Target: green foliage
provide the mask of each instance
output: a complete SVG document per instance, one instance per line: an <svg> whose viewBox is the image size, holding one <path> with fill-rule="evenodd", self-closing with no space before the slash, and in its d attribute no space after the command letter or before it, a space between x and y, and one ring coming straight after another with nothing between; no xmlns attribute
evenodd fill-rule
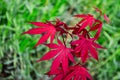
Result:
<svg viewBox="0 0 120 80"><path fill-rule="evenodd" d="M38 60L48 49L43 46L40 46L34 50L33 47L37 41L39 39L40 35L37 36L21 35L21 33L35 26L30 25L28 22L33 21L40 21L53 20L57 17L65 21L69 24L72 24L70 16L72 17L73 14L84 13L92 13L96 14L93 8L94 6L99 8L110 17L111 23L109 24L104 23L102 32L101 37L98 42L102 45L108 49L104 50L99 50L99 62L94 61L90 63L88 61L88 66L93 77L93 80L120 80L120 27L120 1L118 0L95 0L93 1L89 0L1 0L0 3L0 79L11 80L38 80L42 79L44 80L48 80L48 78L43 74L49 69L50 63L51 62L44 61L46 62L37 63L36 60Z"/></svg>

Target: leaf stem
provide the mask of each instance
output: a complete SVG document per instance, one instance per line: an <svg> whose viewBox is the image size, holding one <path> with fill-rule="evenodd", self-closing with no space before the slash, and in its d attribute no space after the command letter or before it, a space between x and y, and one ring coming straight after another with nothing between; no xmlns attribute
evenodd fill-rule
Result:
<svg viewBox="0 0 120 80"><path fill-rule="evenodd" d="M65 41L63 34L62 33L62 37L64 45L66 46Z"/></svg>

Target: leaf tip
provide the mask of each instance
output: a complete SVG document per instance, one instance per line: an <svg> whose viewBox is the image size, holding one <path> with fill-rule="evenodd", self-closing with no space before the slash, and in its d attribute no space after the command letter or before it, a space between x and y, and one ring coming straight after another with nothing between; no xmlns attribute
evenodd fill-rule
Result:
<svg viewBox="0 0 120 80"><path fill-rule="evenodd" d="M107 23L110 23L110 20L106 14L104 14L104 18Z"/></svg>

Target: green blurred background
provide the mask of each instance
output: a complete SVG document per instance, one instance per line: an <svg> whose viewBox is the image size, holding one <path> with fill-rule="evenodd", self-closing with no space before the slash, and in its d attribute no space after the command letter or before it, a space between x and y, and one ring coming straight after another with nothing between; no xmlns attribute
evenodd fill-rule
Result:
<svg viewBox="0 0 120 80"><path fill-rule="evenodd" d="M120 0L0 0L0 80L49 80L51 79L44 75L44 73L48 71L51 64L51 61L45 61L38 63L36 62L44 53L48 51L48 48L45 48L45 46L40 46L35 49L33 49L33 47L37 41L39 39L40 35L35 36L25 35L21 35L21 33L31 28L36 27L32 25L27 22L36 21L41 21L52 20L56 19L56 17L68 23L73 21L73 17L71 17L75 14L86 13L91 13L96 14L94 9L93 8L93 7L97 7L101 9L102 11L108 15L111 21L110 24L106 24L103 20L104 26L103 24L103 29L100 37L98 41L98 43L107 48L106 50L99 50L99 60L98 62L93 60L92 61L88 61L88 67L92 76L93 76L93 80L120 80Z"/></svg>

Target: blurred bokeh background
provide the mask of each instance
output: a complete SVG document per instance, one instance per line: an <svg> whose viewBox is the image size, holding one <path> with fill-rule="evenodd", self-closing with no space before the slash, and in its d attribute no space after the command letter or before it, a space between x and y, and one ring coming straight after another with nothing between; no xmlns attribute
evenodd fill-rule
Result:
<svg viewBox="0 0 120 80"><path fill-rule="evenodd" d="M44 46L40 46L35 49L33 49L33 47L37 41L39 39L40 35L35 36L25 35L21 35L21 33L31 28L36 27L32 25L27 22L35 21L39 21L54 20L57 18L59 18L64 21L68 23L75 19L72 18L73 14L88 13L96 14L94 8L92 7L97 7L103 11L103 13L106 13L109 17L111 21L109 24L106 24L104 20L102 18L104 24L103 27L101 35L98 41L98 43L107 48L106 50L98 50L99 52L99 61L88 61L88 67L92 76L93 76L93 80L120 80L120 0L0 0L0 80L51 80L46 76L43 74L48 71L51 64L51 61L44 61L39 63L35 62L45 53L49 50Z"/></svg>

